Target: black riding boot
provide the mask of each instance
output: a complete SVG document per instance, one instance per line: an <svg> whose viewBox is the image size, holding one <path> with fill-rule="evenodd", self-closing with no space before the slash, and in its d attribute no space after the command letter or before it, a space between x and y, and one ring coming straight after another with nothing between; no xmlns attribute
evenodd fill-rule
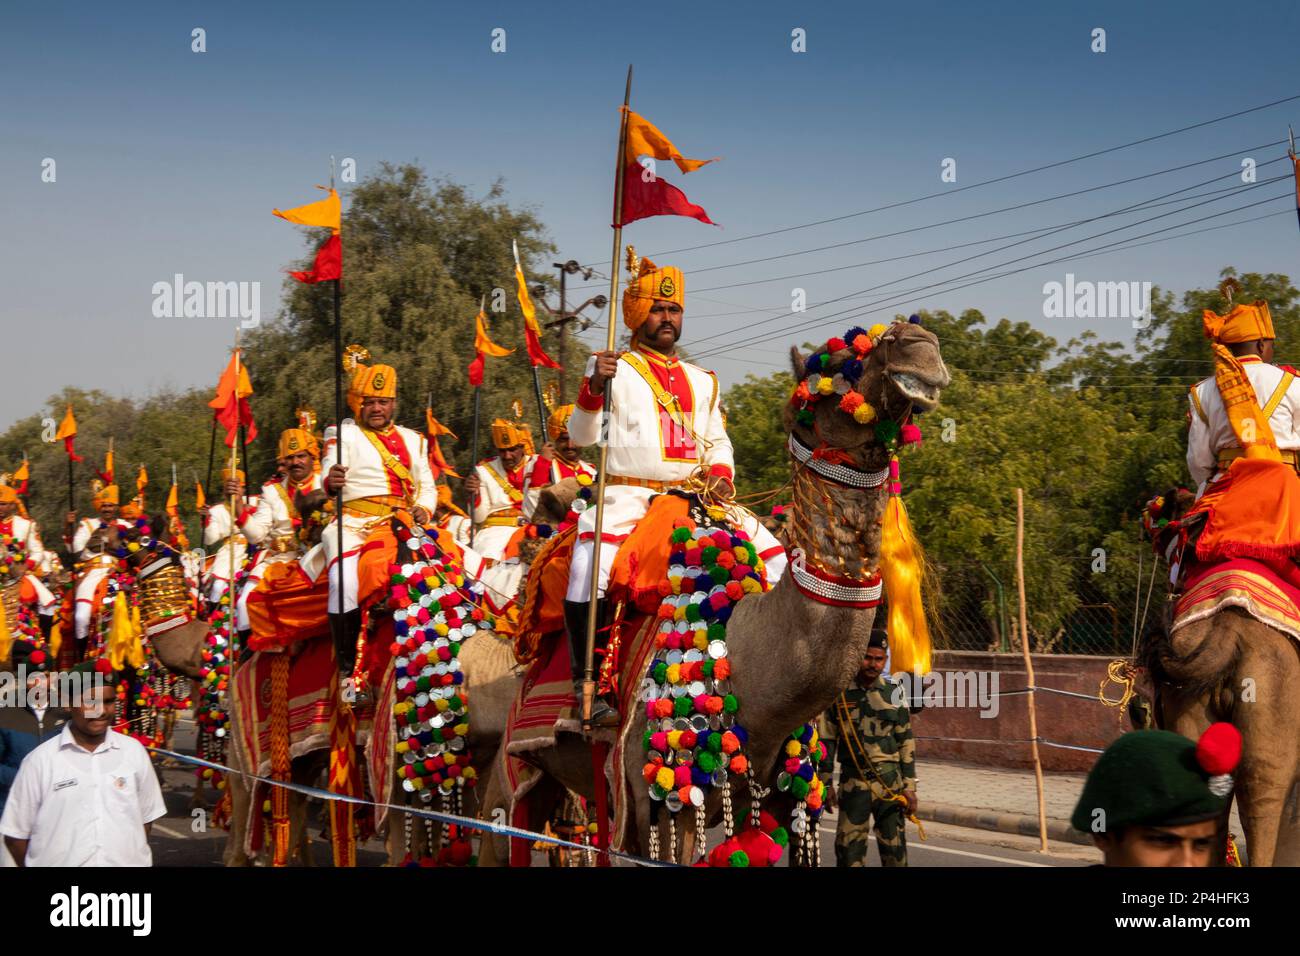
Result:
<svg viewBox="0 0 1300 956"><path fill-rule="evenodd" d="M332 612L328 615L336 658L336 662L340 677L345 679L351 677L356 664L356 648L361 628L361 610L357 608L340 615Z"/></svg>
<svg viewBox="0 0 1300 956"><path fill-rule="evenodd" d="M38 614L38 622L43 641L48 644L52 631L54 620L54 615Z"/></svg>
<svg viewBox="0 0 1300 956"><path fill-rule="evenodd" d="M564 617L570 652L571 668L575 689L575 696L581 710L585 665L585 654L588 610L590 605L586 602L576 602L565 600L564 605ZM595 726L618 726L619 712L599 695L593 699L592 721ZM599 629L604 603L597 600L594 609L598 626L596 647L603 646Z"/></svg>
<svg viewBox="0 0 1300 956"><path fill-rule="evenodd" d="M249 643L252 633L251 629L237 631L238 647L238 657L237 664L241 664L249 659L253 652Z"/></svg>

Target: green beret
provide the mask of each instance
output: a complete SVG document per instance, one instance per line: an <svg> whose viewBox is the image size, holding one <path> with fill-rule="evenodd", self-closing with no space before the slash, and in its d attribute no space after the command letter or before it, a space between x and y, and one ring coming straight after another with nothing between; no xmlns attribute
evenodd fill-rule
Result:
<svg viewBox="0 0 1300 956"><path fill-rule="evenodd" d="M1165 730L1136 730L1122 735L1103 752L1089 774L1071 820L1073 828L1086 833L1092 833L1096 810L1104 811L1103 832L1113 832L1129 825L1176 826L1209 820L1221 814L1228 805L1232 782L1231 773L1240 759L1241 734L1229 723L1216 723L1197 742Z"/></svg>

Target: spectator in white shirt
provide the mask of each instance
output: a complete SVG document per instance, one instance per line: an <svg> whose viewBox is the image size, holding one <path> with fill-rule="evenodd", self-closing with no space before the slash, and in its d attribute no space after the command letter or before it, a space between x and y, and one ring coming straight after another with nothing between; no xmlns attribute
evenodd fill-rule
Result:
<svg viewBox="0 0 1300 956"><path fill-rule="evenodd" d="M82 674L88 684L72 705L70 719L58 736L41 744L24 759L11 789L0 822L0 832L17 866L151 866L152 858L148 837L151 823L166 814L158 779L145 748L137 741L110 729L116 715L116 690L101 672Z"/></svg>

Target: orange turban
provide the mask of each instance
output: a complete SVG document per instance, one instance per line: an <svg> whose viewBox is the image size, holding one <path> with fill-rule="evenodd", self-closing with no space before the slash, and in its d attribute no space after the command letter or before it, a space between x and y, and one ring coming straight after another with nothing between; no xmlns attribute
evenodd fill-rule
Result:
<svg viewBox="0 0 1300 956"><path fill-rule="evenodd" d="M119 504L119 488L115 485L108 485L92 496L92 506L97 509L104 504L111 504L115 505Z"/></svg>
<svg viewBox="0 0 1300 956"><path fill-rule="evenodd" d="M241 469L236 469L234 479L243 484L246 480L245 472ZM221 470L222 481L227 481L231 480L231 471L228 465Z"/></svg>
<svg viewBox="0 0 1300 956"><path fill-rule="evenodd" d="M497 418L491 425L492 439L494 446L499 449L506 449L520 445L524 445L528 453L532 453L533 443L530 427L522 423L513 423L504 419Z"/></svg>
<svg viewBox="0 0 1300 956"><path fill-rule="evenodd" d="M569 419L575 407L572 403L554 408L547 420L547 430L549 437L553 440L558 439L561 433L566 432Z"/></svg>
<svg viewBox="0 0 1300 956"><path fill-rule="evenodd" d="M646 257L640 260L639 273L636 278L630 280L623 294L623 322L634 332L645 322L656 299L670 301L684 307L684 280L680 270L671 266L660 268Z"/></svg>
<svg viewBox="0 0 1300 956"><path fill-rule="evenodd" d="M1235 305L1227 315L1220 315L1211 310L1203 311L1203 327L1205 335L1211 341L1215 359L1215 381L1234 433L1247 458L1258 458L1280 461L1281 457L1268 418L1260 407L1257 396L1240 360L1231 353L1227 344L1275 338L1268 306L1262 299L1250 304Z"/></svg>
<svg viewBox="0 0 1300 956"><path fill-rule="evenodd" d="M1227 315L1219 315L1207 309L1203 314L1205 334L1213 341L1225 344L1231 344L1276 338L1267 301L1258 300L1251 304L1242 304L1234 306Z"/></svg>
<svg viewBox="0 0 1300 956"><path fill-rule="evenodd" d="M320 452L317 440L311 433L299 428L291 428L283 431L279 439L278 454L279 459L287 459L289 456L303 452L307 452L314 458L319 458Z"/></svg>
<svg viewBox="0 0 1300 956"><path fill-rule="evenodd" d="M439 508L464 517L468 517L463 510L454 504L452 500L452 494L450 486L446 484L440 484L436 486L437 488L437 504Z"/></svg>
<svg viewBox="0 0 1300 956"><path fill-rule="evenodd" d="M386 365L377 365L367 366L358 364L354 369L348 392L348 401L354 415L359 415L363 399L369 397L396 398L397 374L393 367Z"/></svg>
<svg viewBox="0 0 1300 956"><path fill-rule="evenodd" d="M0 485L0 502L9 503L18 502L18 497L17 493L13 488L6 485Z"/></svg>
<svg viewBox="0 0 1300 956"><path fill-rule="evenodd" d="M143 513L139 503L139 497L131 499L126 505L120 507L119 516L126 520L135 520L141 517Z"/></svg>

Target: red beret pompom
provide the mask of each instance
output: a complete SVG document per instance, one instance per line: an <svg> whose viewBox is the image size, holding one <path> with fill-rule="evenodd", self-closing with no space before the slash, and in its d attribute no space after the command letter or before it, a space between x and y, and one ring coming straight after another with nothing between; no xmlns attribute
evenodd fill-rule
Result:
<svg viewBox="0 0 1300 956"><path fill-rule="evenodd" d="M1196 745L1196 758L1201 767L1212 776L1232 773L1240 761L1242 749L1242 736L1233 724L1225 722L1213 723L1201 736Z"/></svg>

